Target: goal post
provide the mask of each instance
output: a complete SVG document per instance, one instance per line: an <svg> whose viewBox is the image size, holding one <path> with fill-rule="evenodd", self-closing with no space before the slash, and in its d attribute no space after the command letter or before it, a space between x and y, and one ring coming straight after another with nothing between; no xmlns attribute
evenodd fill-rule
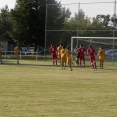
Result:
<svg viewBox="0 0 117 117"><path fill-rule="evenodd" d="M105 40L105 45L106 44L109 44L107 43L106 42L106 40L111 40L112 42L113 43L108 43L114 46L113 47L115 46L113 45L116 45L114 41L115 40L117 40L117 37L78 37L74 36L72 37L71 38L71 52L73 52L73 49L74 39L76 39L88 42L93 43L102 43L100 42L102 40ZM94 40L100 40L100 41L96 41ZM104 42L102 42L103 43L104 45ZM92 41L93 39L94 41ZM114 49L115 48L113 48L113 49Z"/></svg>
<svg viewBox="0 0 117 117"><path fill-rule="evenodd" d="M103 49L104 47L104 50L110 50L111 48L112 52L110 56L110 58L112 62L116 61L117 53L116 51L116 57L114 52L115 48L117 51L117 37L82 37L72 36L71 39L71 52L74 52L74 47L75 49L76 45L80 46L78 45L83 44L84 47L87 48L88 48L88 45L92 45L96 50L96 53L102 45Z"/></svg>

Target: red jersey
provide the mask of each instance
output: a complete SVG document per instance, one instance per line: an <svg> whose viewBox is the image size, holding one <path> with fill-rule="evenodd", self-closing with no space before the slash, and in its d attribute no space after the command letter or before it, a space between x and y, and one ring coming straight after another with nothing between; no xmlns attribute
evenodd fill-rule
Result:
<svg viewBox="0 0 117 117"><path fill-rule="evenodd" d="M80 57L84 57L85 55L86 49L82 47L78 48L79 55Z"/></svg>
<svg viewBox="0 0 117 117"><path fill-rule="evenodd" d="M57 48L55 46L51 46L49 50L51 53L53 59L57 59L57 54L56 51L57 53Z"/></svg>
<svg viewBox="0 0 117 117"><path fill-rule="evenodd" d="M51 46L49 50L51 53L52 54L56 54L57 49L55 48L57 47Z"/></svg>
<svg viewBox="0 0 117 117"><path fill-rule="evenodd" d="M95 49L93 48L88 48L87 51L88 55L91 56L95 56Z"/></svg>

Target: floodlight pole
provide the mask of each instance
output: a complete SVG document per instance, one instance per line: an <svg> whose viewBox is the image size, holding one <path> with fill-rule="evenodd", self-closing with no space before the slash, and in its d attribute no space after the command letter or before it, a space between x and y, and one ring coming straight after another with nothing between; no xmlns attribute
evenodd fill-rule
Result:
<svg viewBox="0 0 117 117"><path fill-rule="evenodd" d="M78 22L77 33L77 37L79 36L79 32L78 34L79 28L79 23L80 17L79 19L80 13L80 3L79 1L78 8ZM77 40L77 46L78 44L78 38Z"/></svg>
<svg viewBox="0 0 117 117"><path fill-rule="evenodd" d="M73 54L73 38L71 36L71 51Z"/></svg>
<svg viewBox="0 0 117 117"><path fill-rule="evenodd" d="M113 26L114 24L113 32L113 36L114 38L115 36L115 24L116 12L116 0L115 0L114 11L114 22ZM113 37L113 50L112 60L113 66L114 64L114 47L115 49L114 45L114 41L115 41Z"/></svg>
<svg viewBox="0 0 117 117"><path fill-rule="evenodd" d="M46 39L47 35L46 31L47 27L47 12L48 4L46 4L46 12L45 25L45 40L44 53L44 61L46 57L45 58L46 54L46 50L45 52L46 48Z"/></svg>

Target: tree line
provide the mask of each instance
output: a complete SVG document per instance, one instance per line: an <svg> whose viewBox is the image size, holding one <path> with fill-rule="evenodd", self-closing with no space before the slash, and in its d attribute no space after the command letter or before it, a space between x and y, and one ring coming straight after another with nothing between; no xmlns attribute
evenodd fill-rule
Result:
<svg viewBox="0 0 117 117"><path fill-rule="evenodd" d="M16 0L16 3L14 8L10 10L9 9L7 5L3 8L1 8L0 17L0 35L1 35L10 39L15 43L20 44L29 44L34 45L36 49L38 44L39 45L43 47L44 47L45 41L45 28L47 28L47 30L62 30L61 34L60 31L51 32L47 32L47 43L55 42L53 43L57 44L58 42L68 44L68 38L74 35L90 37L91 36L104 37L108 37L117 36L117 28L116 30L117 22L117 18L113 18L116 16L110 17L109 13L106 15L100 14L95 17L91 18L87 16L85 16L85 14L81 8L79 12L80 13L75 13L75 15L71 17L71 13L70 9L66 8L63 7L60 2L58 2L55 0ZM52 41L52 36L53 34L55 38ZM47 26L45 22L47 19ZM47 10L47 4L49 4ZM104 31L99 31L102 30ZM106 31L109 30L111 31Z"/></svg>

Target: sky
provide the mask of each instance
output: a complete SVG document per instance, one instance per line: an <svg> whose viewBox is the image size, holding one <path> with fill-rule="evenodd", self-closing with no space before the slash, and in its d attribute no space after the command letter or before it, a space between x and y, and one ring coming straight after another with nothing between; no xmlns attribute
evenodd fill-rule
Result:
<svg viewBox="0 0 117 117"><path fill-rule="evenodd" d="M17 0L0 0L0 8L4 8L6 4L7 6L8 4L9 9L10 9L14 8L16 1Z"/></svg>
<svg viewBox="0 0 117 117"><path fill-rule="evenodd" d="M61 1L61 4L63 4L63 7L68 8L69 8L72 13L73 16L75 14L73 13L78 13L78 9L79 11L78 7L78 5L80 9L82 9L85 14L85 16L91 17L95 17L97 15L102 14L106 15L108 14L113 15L115 10L114 9L114 3L109 3L111 2L115 2L115 1L117 2L117 0L56 0L59 2ZM0 8L2 8L6 5L8 5L9 9L10 9L14 8L16 1L17 0L0 0ZM116 14L117 14L117 8L116 7ZM106 3L102 3L102 2L108 2ZM96 3L94 2L98 2L99 3ZM116 6L117 7L117 3L116 5ZM99 2L100 2L101 2L100 4ZM77 4L74 4L75 3Z"/></svg>

